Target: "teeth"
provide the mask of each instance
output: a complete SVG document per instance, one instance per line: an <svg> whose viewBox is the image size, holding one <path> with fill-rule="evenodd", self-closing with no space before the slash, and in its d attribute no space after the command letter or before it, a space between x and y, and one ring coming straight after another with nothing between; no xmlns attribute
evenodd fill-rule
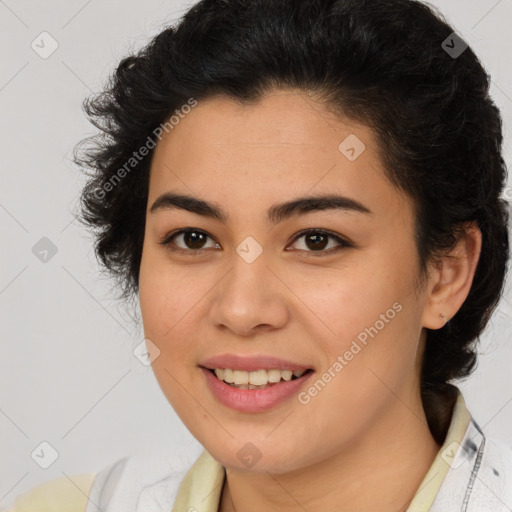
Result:
<svg viewBox="0 0 512 512"><path fill-rule="evenodd" d="M263 385L268 383L268 380L267 371L262 369L263 370L259 370L250 372L243 372L243 373L248 375L248 383L254 385ZM236 381L237 385L240 382Z"/></svg>
<svg viewBox="0 0 512 512"><path fill-rule="evenodd" d="M221 380L225 380L228 383L233 383L234 381L234 374L233 370L229 369L225 369L223 370L221 369L218 371L223 372L223 375L219 377Z"/></svg>
<svg viewBox="0 0 512 512"><path fill-rule="evenodd" d="M233 377L234 381L233 382L238 385L244 384L245 385L249 384L249 372L245 371L238 370L234 370L233 373Z"/></svg>
<svg viewBox="0 0 512 512"><path fill-rule="evenodd" d="M280 381L281 379L281 371L276 369L272 369L267 371L268 378L268 382L276 383Z"/></svg>
<svg viewBox="0 0 512 512"><path fill-rule="evenodd" d="M286 370L287 371L282 371L281 374L282 378L286 381L287 381L291 380L292 376L292 371Z"/></svg>
<svg viewBox="0 0 512 512"><path fill-rule="evenodd" d="M297 370L293 372L290 370L286 370L272 369L268 370L262 369L250 372L241 370L225 369L216 368L214 372L217 378L235 386L250 389L254 389L258 387L265 386L269 383L279 383L281 380L288 381L292 380L292 375L298 378L304 374L306 370Z"/></svg>

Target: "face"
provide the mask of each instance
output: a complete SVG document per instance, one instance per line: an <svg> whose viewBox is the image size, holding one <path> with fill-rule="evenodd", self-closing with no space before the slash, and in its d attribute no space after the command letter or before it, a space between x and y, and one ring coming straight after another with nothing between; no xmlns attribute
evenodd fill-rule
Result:
<svg viewBox="0 0 512 512"><path fill-rule="evenodd" d="M158 142L152 161L140 279L139 296L145 337L161 351L152 366L162 391L189 430L212 455L226 467L256 471L284 472L311 465L346 450L371 429L386 429L398 421L397 396L406 401L418 396L422 314L426 297L418 287L419 263L414 237L413 203L386 180L375 137L370 128L334 115L300 91L269 92L260 102L244 107L220 95L199 103ZM226 379L248 379L245 370L255 371L252 382L272 377L281 381L261 389L237 389L221 381L204 366L239 371L222 373ZM291 374L259 371L308 369L301 377L284 382ZM245 461L247 453L259 459L252 469ZM209 203L177 201L176 194ZM311 200L285 208L276 207L306 198Z"/></svg>

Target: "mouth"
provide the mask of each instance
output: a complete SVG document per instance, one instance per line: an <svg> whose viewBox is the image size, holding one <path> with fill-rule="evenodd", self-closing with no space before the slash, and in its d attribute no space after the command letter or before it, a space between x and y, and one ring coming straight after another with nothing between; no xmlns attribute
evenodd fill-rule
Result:
<svg viewBox="0 0 512 512"><path fill-rule="evenodd" d="M313 369L286 370L276 369L261 369L253 371L249 371L225 368L216 368L214 369L202 367L216 377L216 379L233 388L249 390L264 389L272 387L282 383L296 380L306 376L313 372Z"/></svg>

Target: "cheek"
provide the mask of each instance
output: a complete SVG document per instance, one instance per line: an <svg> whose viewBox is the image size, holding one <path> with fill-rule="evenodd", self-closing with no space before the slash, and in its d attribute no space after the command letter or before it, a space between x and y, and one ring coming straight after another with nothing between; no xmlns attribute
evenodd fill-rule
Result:
<svg viewBox="0 0 512 512"><path fill-rule="evenodd" d="M419 338L415 331L417 322L410 306L403 299L393 302L382 300L382 307L377 303L366 303L366 307L361 310L349 303L345 304L350 310L340 314L336 327L337 337L327 336L316 338L327 358L317 377L299 398L302 405L301 421L306 432L322 432L322 438L317 440L321 449L326 448L325 457L333 446L339 446L369 428L377 417L393 407L396 402L396 396L403 396L405 401L417 374L416 359Z"/></svg>
<svg viewBox="0 0 512 512"><path fill-rule="evenodd" d="M197 289L178 272L172 271L169 265L162 262L159 254L152 254L145 252L142 258L139 276L139 297L141 314L144 331L144 337L156 345L160 352L158 356L152 363L152 370L162 391L171 405L181 417L190 413L187 402L190 398L184 390L190 378L190 372L196 368L182 363L194 353L193 340L184 331L193 332L188 316L197 302L194 291Z"/></svg>
<svg viewBox="0 0 512 512"><path fill-rule="evenodd" d="M194 313L194 309L200 307L201 300L206 294L211 286L204 276L196 269L191 266L187 269L171 265L165 258L158 254L143 254L139 277L139 296L142 319L146 335L162 342L179 330L182 319L186 320L187 316Z"/></svg>
<svg viewBox="0 0 512 512"><path fill-rule="evenodd" d="M139 280L139 299L145 338L150 340L160 349L160 355L152 362L152 369L163 392L176 410L187 409L187 401L191 398L184 390L184 384L200 377L196 364L201 347L202 336L198 335L201 321L206 317L205 307L207 295L216 282L212 272L205 273L198 266L178 267L170 264L163 254L146 252L142 257Z"/></svg>
<svg viewBox="0 0 512 512"><path fill-rule="evenodd" d="M368 258L366 263L361 257L359 263L327 271L323 269L310 269L306 272L296 272L288 277L288 281L293 283L293 291L303 305L305 317L315 320L315 329L322 329L327 338L330 332L334 337L347 339L354 336L380 319L380 315L390 310L388 316L394 319L396 311L393 307L394 303L410 302L413 297L411 293L412 283L415 276L412 268L408 269L403 265L393 267L382 260L382 258Z"/></svg>
<svg viewBox="0 0 512 512"><path fill-rule="evenodd" d="M324 363L328 368L342 355L351 369L351 379L364 381L364 386L370 385L368 379L376 380L369 367L388 375L396 384L413 370L418 347L421 304L414 291L418 271L413 254L399 258L391 252L387 255L381 254L367 254L361 257L358 265L351 265L328 272L319 272L295 279L294 291L308 308L301 307L305 313L302 317L307 320L311 339L315 340L324 357Z"/></svg>

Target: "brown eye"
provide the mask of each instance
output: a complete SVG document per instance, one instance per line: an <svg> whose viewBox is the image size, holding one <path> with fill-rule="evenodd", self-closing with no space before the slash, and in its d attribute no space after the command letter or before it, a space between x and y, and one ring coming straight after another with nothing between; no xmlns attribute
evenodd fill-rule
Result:
<svg viewBox="0 0 512 512"><path fill-rule="evenodd" d="M295 239L294 243L303 238L304 241L298 249L302 251L312 253L312 255L317 256L327 255L340 250L344 248L353 247L351 243L334 234L323 230L315 229L311 229L300 233ZM328 245L332 240L335 244Z"/></svg>
<svg viewBox="0 0 512 512"><path fill-rule="evenodd" d="M203 248L203 246L207 237L202 233L195 231L188 231L183 233L183 240L186 246L191 249L199 249Z"/></svg>
<svg viewBox="0 0 512 512"><path fill-rule="evenodd" d="M172 233L159 243L173 251L179 252L196 253L200 253L208 248L212 248L212 246L206 247L205 245L208 239L212 238L204 232L196 229L184 229L177 232ZM213 248L221 248L215 242ZM177 241L181 243L176 243Z"/></svg>
<svg viewBox="0 0 512 512"><path fill-rule="evenodd" d="M309 234L305 236L305 242L308 248L315 250L321 250L325 248L328 243L329 237L323 234Z"/></svg>

